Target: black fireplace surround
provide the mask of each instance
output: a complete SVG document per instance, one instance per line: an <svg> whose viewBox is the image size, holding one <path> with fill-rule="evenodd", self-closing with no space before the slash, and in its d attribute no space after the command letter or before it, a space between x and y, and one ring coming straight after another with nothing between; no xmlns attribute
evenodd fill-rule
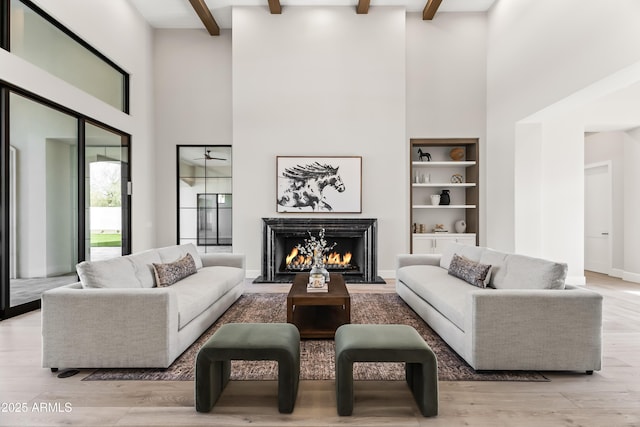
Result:
<svg viewBox="0 0 640 427"><path fill-rule="evenodd" d="M334 250L339 253L351 252L352 258L349 267L335 267L327 266L329 271L343 274L346 283L386 283L377 274L377 219L341 218L262 218L263 226L262 275L256 279L253 283L283 283L292 282L295 274L305 270L293 270L286 265L285 258L298 243L304 244L304 239L309 238L309 233L317 237L320 230L325 229L325 239L329 245L336 243Z"/></svg>

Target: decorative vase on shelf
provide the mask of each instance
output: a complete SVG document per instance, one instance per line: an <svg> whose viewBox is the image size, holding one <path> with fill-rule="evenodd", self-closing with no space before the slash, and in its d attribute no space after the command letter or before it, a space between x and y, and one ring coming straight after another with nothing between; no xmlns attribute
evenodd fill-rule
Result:
<svg viewBox="0 0 640 427"><path fill-rule="evenodd" d="M457 147L450 150L450 158L454 161L460 161L464 160L465 155L465 151L462 147Z"/></svg>
<svg viewBox="0 0 640 427"><path fill-rule="evenodd" d="M465 220L459 220L455 222L455 229L457 233L465 233L467 225Z"/></svg>
<svg viewBox="0 0 640 427"><path fill-rule="evenodd" d="M449 191L451 191L447 189L443 189L440 195L439 205L449 205L450 203L450 198Z"/></svg>
<svg viewBox="0 0 640 427"><path fill-rule="evenodd" d="M430 196L431 204L434 205L438 205L440 204L441 196L437 194L434 194Z"/></svg>

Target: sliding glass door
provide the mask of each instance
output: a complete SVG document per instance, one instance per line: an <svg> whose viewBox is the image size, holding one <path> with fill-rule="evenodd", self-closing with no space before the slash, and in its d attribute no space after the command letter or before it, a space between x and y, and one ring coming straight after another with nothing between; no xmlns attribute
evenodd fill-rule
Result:
<svg viewBox="0 0 640 427"><path fill-rule="evenodd" d="M25 92L0 87L2 110L0 126L1 132L0 179L2 190L0 198L0 244L2 248L0 259L0 318L10 317L39 307L41 294L46 290L78 281L75 266L79 261L103 259L130 253L130 190L129 136L86 119L72 112L31 96Z"/></svg>
<svg viewBox="0 0 640 427"><path fill-rule="evenodd" d="M85 129L85 247L85 259L94 261L112 258L130 252L128 236L129 200L129 146L127 137L87 122Z"/></svg>
<svg viewBox="0 0 640 427"><path fill-rule="evenodd" d="M14 93L9 94L9 154L8 178L9 182L8 230L9 242L9 276L10 280L9 307L14 307L40 299L42 291L76 281L75 266L78 260L78 120L74 117Z"/></svg>

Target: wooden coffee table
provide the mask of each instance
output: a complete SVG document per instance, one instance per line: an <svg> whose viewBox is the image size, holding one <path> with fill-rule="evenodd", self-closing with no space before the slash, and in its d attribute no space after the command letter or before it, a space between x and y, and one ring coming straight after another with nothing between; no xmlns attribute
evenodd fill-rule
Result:
<svg viewBox="0 0 640 427"><path fill-rule="evenodd" d="M307 292L307 285L309 278L309 273L302 273L296 275L287 297L287 322L296 325L300 333L301 338L334 338L336 329L341 325L350 323L350 297L342 275L331 273L327 292Z"/></svg>

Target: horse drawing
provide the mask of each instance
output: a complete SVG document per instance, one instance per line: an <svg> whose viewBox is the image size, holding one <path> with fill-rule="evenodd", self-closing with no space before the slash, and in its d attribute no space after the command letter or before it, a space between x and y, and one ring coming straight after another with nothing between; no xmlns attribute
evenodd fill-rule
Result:
<svg viewBox="0 0 640 427"><path fill-rule="evenodd" d="M311 207L312 211L322 210L333 211L332 206L327 202L323 193L327 187L333 187L339 192L345 192L345 186L338 172L339 167L335 167L325 164L323 165L318 162L305 165L298 165L285 169L282 175L281 179L286 179L288 185L276 202L282 207L302 208Z"/></svg>

